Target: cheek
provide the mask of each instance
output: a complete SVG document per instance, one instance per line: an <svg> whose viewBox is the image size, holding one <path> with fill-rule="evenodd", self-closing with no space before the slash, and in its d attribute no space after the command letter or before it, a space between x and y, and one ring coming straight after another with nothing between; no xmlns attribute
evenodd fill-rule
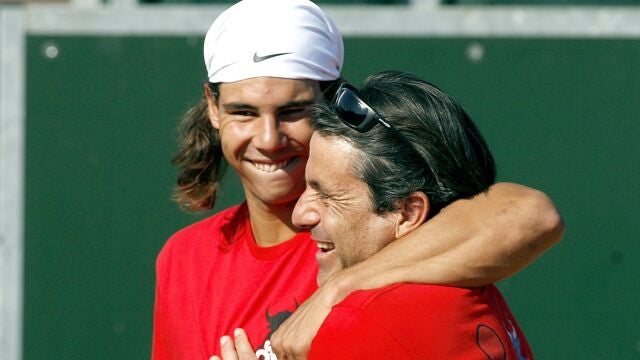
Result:
<svg viewBox="0 0 640 360"><path fill-rule="evenodd" d="M310 126L308 120L302 120L295 122L286 124L286 126L283 126L283 130L287 133L287 135L292 142L308 150L311 137L313 133L313 130Z"/></svg>
<svg viewBox="0 0 640 360"><path fill-rule="evenodd" d="M235 151L246 146L251 140L252 129L250 124L238 123L231 123L223 125L219 132L220 139L223 152L226 156L231 155Z"/></svg>
<svg viewBox="0 0 640 360"><path fill-rule="evenodd" d="M347 266L351 266L367 259L379 251L394 239L393 228L391 224L384 220L376 217L365 216L350 222L344 229L341 239L342 243L341 250L341 257Z"/></svg>
<svg viewBox="0 0 640 360"><path fill-rule="evenodd" d="M331 214L330 219L325 218L325 227L336 247L341 258L346 259L352 258L358 247L358 242L362 236L361 232L361 228L358 224L357 219L355 222L353 216L348 214Z"/></svg>

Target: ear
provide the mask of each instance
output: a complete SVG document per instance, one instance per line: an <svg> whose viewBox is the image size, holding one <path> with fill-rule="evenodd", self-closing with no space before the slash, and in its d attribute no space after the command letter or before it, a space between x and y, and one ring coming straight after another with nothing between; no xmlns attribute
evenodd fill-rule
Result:
<svg viewBox="0 0 640 360"><path fill-rule="evenodd" d="M406 199L399 201L398 214L399 216L395 226L395 230L396 238L399 238L414 230L423 224L427 217L429 210L429 201L427 196L422 192L412 192Z"/></svg>
<svg viewBox="0 0 640 360"><path fill-rule="evenodd" d="M209 119L212 125L215 129L219 129L220 124L219 117L218 100L210 88L209 84L205 83L203 87L205 98L207 102L208 108L208 113Z"/></svg>

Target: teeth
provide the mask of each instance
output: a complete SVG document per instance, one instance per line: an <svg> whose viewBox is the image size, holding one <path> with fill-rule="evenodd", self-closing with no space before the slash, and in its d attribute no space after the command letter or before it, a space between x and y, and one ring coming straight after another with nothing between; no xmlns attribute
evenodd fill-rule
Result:
<svg viewBox="0 0 640 360"><path fill-rule="evenodd" d="M273 164L269 164L263 163L253 162L253 164L257 169L262 171L265 172L274 172L286 166L291 160L289 159Z"/></svg>
<svg viewBox="0 0 640 360"><path fill-rule="evenodd" d="M317 247L323 251L330 251L335 249L335 247L333 243L321 242L317 242Z"/></svg>

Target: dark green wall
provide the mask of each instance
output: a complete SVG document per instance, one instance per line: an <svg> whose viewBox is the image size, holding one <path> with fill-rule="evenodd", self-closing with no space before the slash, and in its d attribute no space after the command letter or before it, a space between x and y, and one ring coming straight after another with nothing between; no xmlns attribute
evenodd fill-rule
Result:
<svg viewBox="0 0 640 360"><path fill-rule="evenodd" d="M154 284L154 261L158 251L170 233L199 217L181 213L169 199L175 175L169 161L175 146L175 124L182 113L199 99L204 73L201 57L201 37L62 37L28 36L27 75L27 167L24 359L142 359L149 358ZM567 228L565 240L524 271L500 285L540 359L640 359L640 281L640 247L638 243L640 203L640 120L640 40L522 39L346 39L345 75L357 84L370 72L390 68L416 72L452 94L464 105L484 133L498 161L500 179L526 184L549 193L564 217ZM239 189L231 177L223 189L220 207L240 200ZM50 43L59 47L59 57L49 60L43 52ZM466 54L470 46L484 50L482 59L472 61Z"/></svg>

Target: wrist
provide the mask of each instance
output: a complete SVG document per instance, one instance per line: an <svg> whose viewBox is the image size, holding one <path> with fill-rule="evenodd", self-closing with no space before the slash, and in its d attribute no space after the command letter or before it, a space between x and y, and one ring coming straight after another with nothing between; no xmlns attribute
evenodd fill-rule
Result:
<svg viewBox="0 0 640 360"><path fill-rule="evenodd" d="M339 271L332 275L322 287L324 301L327 305L332 306L337 304L346 298L353 291L361 289L358 285L357 276L357 271L354 271L354 268L348 268Z"/></svg>

